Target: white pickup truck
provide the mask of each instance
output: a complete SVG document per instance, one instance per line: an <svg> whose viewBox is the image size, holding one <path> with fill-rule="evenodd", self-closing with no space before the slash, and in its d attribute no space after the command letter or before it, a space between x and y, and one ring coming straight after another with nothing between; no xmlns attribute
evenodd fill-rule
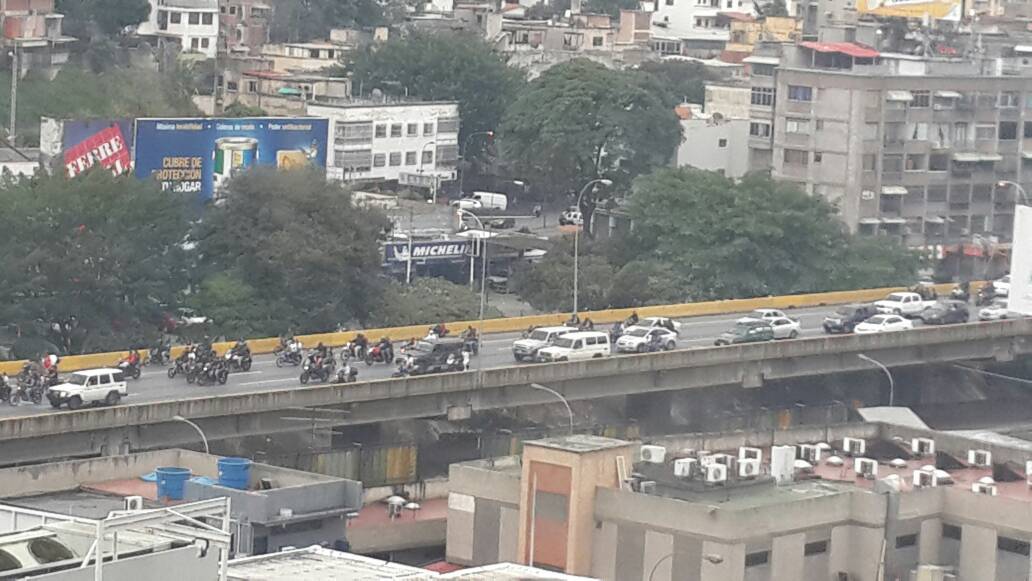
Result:
<svg viewBox="0 0 1032 581"><path fill-rule="evenodd" d="M918 293L910 292L895 292L890 294L885 299L877 301L874 304L879 313L899 315L910 318L922 318L922 313L935 304L934 300L928 301L924 300Z"/></svg>

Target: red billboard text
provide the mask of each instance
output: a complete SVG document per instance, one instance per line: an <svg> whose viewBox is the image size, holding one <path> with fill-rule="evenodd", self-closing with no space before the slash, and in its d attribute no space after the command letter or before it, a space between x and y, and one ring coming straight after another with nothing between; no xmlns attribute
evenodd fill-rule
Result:
<svg viewBox="0 0 1032 581"><path fill-rule="evenodd" d="M96 165L109 169L114 173L118 175L128 172L131 166L131 156L121 130L118 125L112 125L91 135L79 143L65 150L64 161L68 177L73 177Z"/></svg>

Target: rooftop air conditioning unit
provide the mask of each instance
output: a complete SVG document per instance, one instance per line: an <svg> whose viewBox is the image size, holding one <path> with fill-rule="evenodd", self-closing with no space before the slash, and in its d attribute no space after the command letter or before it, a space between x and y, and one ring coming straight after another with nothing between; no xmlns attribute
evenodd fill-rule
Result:
<svg viewBox="0 0 1032 581"><path fill-rule="evenodd" d="M760 472L760 459L747 458L745 459L740 459L738 463L738 476L742 479L750 479L759 476Z"/></svg>
<svg viewBox="0 0 1032 581"><path fill-rule="evenodd" d="M698 460L693 458L682 458L674 461L674 473L677 478L691 479L698 468Z"/></svg>
<svg viewBox="0 0 1032 581"><path fill-rule="evenodd" d="M640 492L644 494L655 494L656 490L656 481L642 481L639 486Z"/></svg>
<svg viewBox="0 0 1032 581"><path fill-rule="evenodd" d="M666 449L662 446L648 445L643 445L640 450L641 452L641 461L656 464L662 464L665 460Z"/></svg>
<svg viewBox="0 0 1032 581"><path fill-rule="evenodd" d="M968 464L981 467L990 467L992 463L991 460L991 452L984 450L968 450Z"/></svg>
<svg viewBox="0 0 1032 581"><path fill-rule="evenodd" d="M1032 461L1026 461L1025 469L1026 475L1026 481L1027 485L1032 486Z"/></svg>
<svg viewBox="0 0 1032 581"><path fill-rule="evenodd" d="M983 494L991 496L997 496L997 488L995 484L986 483L980 482L976 482L972 484L972 492L979 494Z"/></svg>
<svg viewBox="0 0 1032 581"><path fill-rule="evenodd" d="M144 500L142 496L125 496L124 499L124 510L129 511L136 511L144 509Z"/></svg>
<svg viewBox="0 0 1032 581"><path fill-rule="evenodd" d="M867 458L856 458L854 461L854 471L858 477L862 477L868 479L876 479L878 472L878 464L875 460Z"/></svg>
<svg viewBox="0 0 1032 581"><path fill-rule="evenodd" d="M937 483L935 478L933 472L922 470L918 470L913 473L913 487L918 488L935 487Z"/></svg>
<svg viewBox="0 0 1032 581"><path fill-rule="evenodd" d="M697 457L699 461L701 467L705 467L716 463L716 455L711 453L707 451L700 451Z"/></svg>
<svg viewBox="0 0 1032 581"><path fill-rule="evenodd" d="M856 456L863 456L866 451L866 442L862 439L845 437L843 440L843 450L847 455Z"/></svg>
<svg viewBox="0 0 1032 581"><path fill-rule="evenodd" d="M821 448L817 445L803 444L798 447L798 458L810 462L811 464L815 464L819 462L821 458L822 452Z"/></svg>
<svg viewBox="0 0 1032 581"><path fill-rule="evenodd" d="M738 451L738 459L751 459L762 460L762 450L758 448L750 447L740 447Z"/></svg>
<svg viewBox="0 0 1032 581"><path fill-rule="evenodd" d="M714 463L706 467L705 472L705 481L708 483L722 483L727 481L727 465L719 464Z"/></svg>
<svg viewBox="0 0 1032 581"><path fill-rule="evenodd" d="M913 438L911 444L911 450L914 455L919 456L929 456L935 454L935 443L933 439L927 438Z"/></svg>

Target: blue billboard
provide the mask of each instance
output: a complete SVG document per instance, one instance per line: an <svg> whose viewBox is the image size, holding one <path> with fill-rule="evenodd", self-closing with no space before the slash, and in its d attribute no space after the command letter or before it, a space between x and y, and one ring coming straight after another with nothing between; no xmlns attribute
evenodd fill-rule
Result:
<svg viewBox="0 0 1032 581"><path fill-rule="evenodd" d="M164 191L195 193L203 200L218 199L220 191L236 173L254 166L268 166L286 169L314 166L325 169L328 132L328 120L324 118L201 118L197 119L137 119L135 135L135 173L138 178L157 180Z"/></svg>

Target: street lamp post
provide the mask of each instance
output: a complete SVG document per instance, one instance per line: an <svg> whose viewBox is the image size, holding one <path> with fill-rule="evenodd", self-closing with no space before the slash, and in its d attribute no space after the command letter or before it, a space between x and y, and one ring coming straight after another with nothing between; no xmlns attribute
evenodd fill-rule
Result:
<svg viewBox="0 0 1032 581"><path fill-rule="evenodd" d="M1032 203L1029 202L1029 198L1025 190L1021 185L1016 182L1007 180L1001 180L996 183L997 187L1011 186L1015 188L1020 195L1022 200L1024 201L1025 205L1032 206Z"/></svg>
<svg viewBox="0 0 1032 581"><path fill-rule="evenodd" d="M477 337L477 354L478 352L477 365L479 371L483 357L482 348L483 324L486 302L486 274L488 259L488 233L481 219L473 213L463 209L458 209L458 213L470 216L478 224L480 231L484 233L484 236L478 238L482 250L481 263L481 282ZM471 257L471 282L473 277L473 262Z"/></svg>
<svg viewBox="0 0 1032 581"><path fill-rule="evenodd" d="M579 231L585 227L585 221L582 213L581 223L580 227L575 231L574 243L573 304L573 313L575 316L578 312L579 286ZM601 184L607 186L612 185L612 180L604 178L596 178L586 183L581 189L576 201L576 209L580 210L582 199L584 195L590 187L596 184Z"/></svg>
<svg viewBox="0 0 1032 581"><path fill-rule="evenodd" d="M427 148L436 145L435 141L429 141L422 146L419 156L418 173L423 175L424 154ZM436 204L437 199L437 176L436 172L432 172L432 181L430 186L432 198L432 203ZM435 157L435 167L436 165L436 155Z"/></svg>
<svg viewBox="0 0 1032 581"><path fill-rule="evenodd" d="M485 131L475 132L468 135L463 142L462 150L460 152L460 157L464 165L466 162L466 153L469 141L474 137L483 135L484 136L492 137L495 132L488 130L490 131ZM459 194L461 198L464 193L464 182L465 168L463 168L459 176Z"/></svg>
<svg viewBox="0 0 1032 581"><path fill-rule="evenodd" d="M531 388L549 393L560 400L566 408L569 419L569 434L574 435L574 417L571 406L568 401L563 395L549 387L535 383L530 383Z"/></svg>
<svg viewBox="0 0 1032 581"><path fill-rule="evenodd" d="M208 441L204 433L199 426L195 423L181 416L177 415L172 418L175 422L176 421L185 423L192 427L197 432L201 439L203 443L206 454L210 454L210 451Z"/></svg>
<svg viewBox="0 0 1032 581"><path fill-rule="evenodd" d="M889 369L882 363L862 353L857 355L859 359L860 359L877 366L885 373L889 381L890 390L889 399L889 406L894 407L894 379Z"/></svg>

